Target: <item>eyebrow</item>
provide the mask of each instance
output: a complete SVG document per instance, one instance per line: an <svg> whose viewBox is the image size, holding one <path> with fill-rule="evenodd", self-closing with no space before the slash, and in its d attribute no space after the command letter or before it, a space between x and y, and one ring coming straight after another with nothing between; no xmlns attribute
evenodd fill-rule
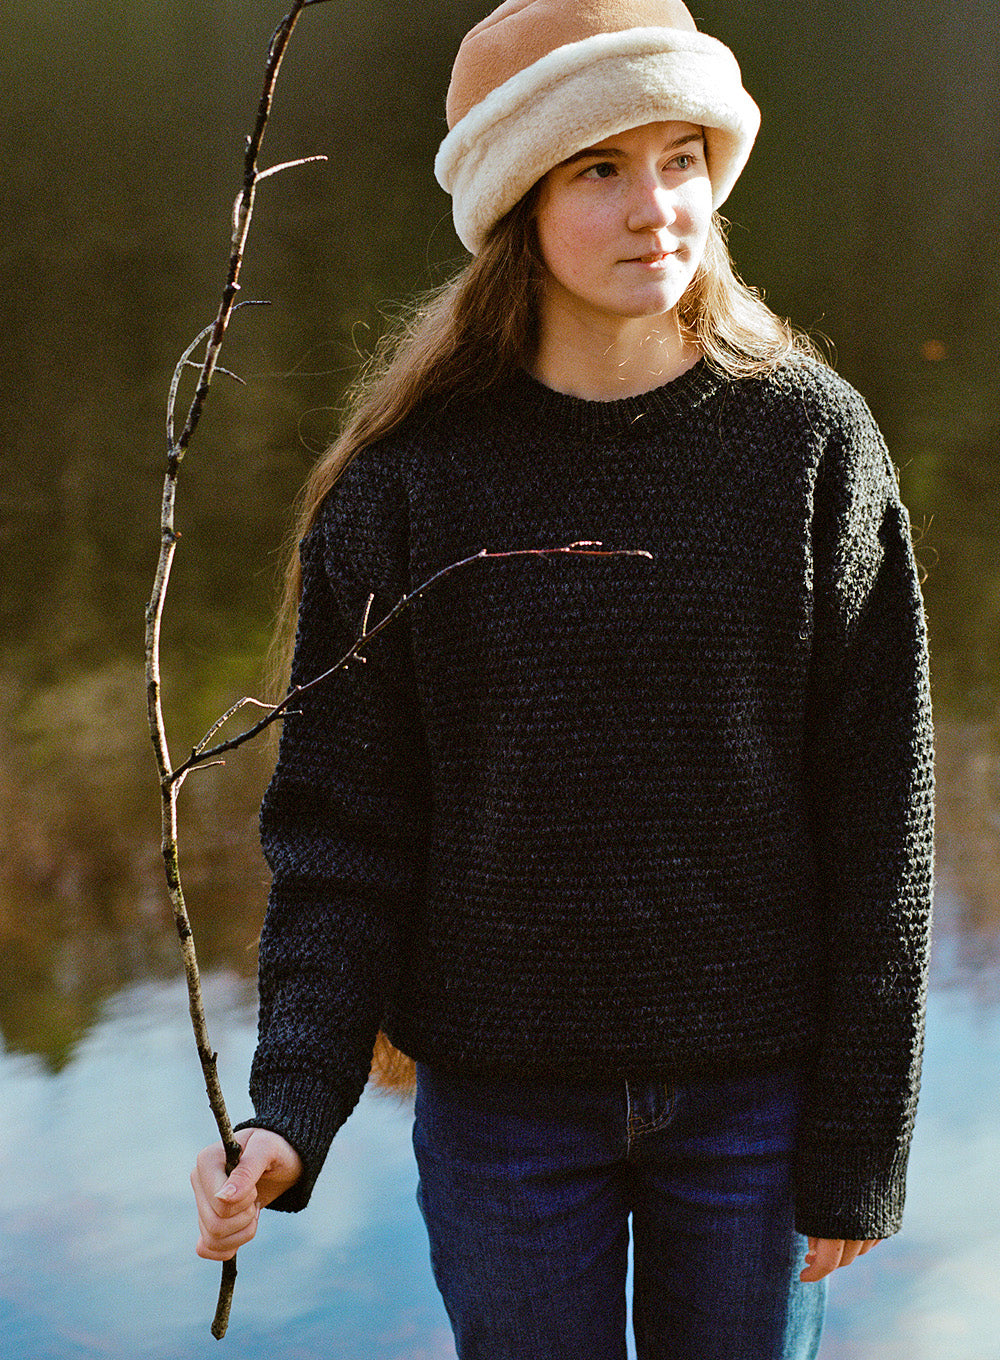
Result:
<svg viewBox="0 0 1000 1360"><path fill-rule="evenodd" d="M571 155L561 162L561 166L569 166L581 160L599 156L608 159L624 158L627 153L616 148L591 148L583 149ZM704 133L699 133L687 134L666 146L664 151L672 151L694 142L704 143Z"/></svg>

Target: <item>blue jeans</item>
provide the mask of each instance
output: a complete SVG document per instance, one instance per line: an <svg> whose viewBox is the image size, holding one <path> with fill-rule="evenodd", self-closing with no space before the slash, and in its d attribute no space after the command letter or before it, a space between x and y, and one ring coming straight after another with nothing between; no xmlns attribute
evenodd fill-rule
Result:
<svg viewBox="0 0 1000 1360"><path fill-rule="evenodd" d="M453 1076L419 1065L414 1140L420 1176L418 1200L428 1228L434 1273L454 1329L459 1360L625 1360L627 1258L630 1215L634 1242L633 1318L638 1360L815 1360L823 1321L826 1285L799 1283L806 1243L794 1230L790 1169L800 1099L797 1075L787 1072L698 1081L674 1087L655 1082L521 1083Z"/></svg>

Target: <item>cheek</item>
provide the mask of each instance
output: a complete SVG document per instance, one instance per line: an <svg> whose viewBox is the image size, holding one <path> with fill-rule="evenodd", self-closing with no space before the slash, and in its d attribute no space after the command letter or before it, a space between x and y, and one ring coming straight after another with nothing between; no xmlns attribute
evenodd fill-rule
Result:
<svg viewBox="0 0 1000 1360"><path fill-rule="evenodd" d="M607 235L598 214L564 210L539 215L537 222L538 242L543 262L553 275L564 280L568 277L577 278L590 274L600 257L601 246Z"/></svg>
<svg viewBox="0 0 1000 1360"><path fill-rule="evenodd" d="M692 182L692 192L688 201L688 209L690 220L698 239L704 242L707 238L713 215L711 182L706 178Z"/></svg>

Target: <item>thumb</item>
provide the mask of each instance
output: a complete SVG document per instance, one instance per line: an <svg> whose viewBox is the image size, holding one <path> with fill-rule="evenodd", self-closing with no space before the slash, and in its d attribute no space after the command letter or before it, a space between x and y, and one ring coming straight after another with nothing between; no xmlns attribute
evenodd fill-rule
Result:
<svg viewBox="0 0 1000 1360"><path fill-rule="evenodd" d="M229 1203L255 1196L257 1183L267 1169L268 1161L259 1157L249 1147L253 1130L240 1131L236 1136L244 1148L240 1160L223 1185L216 1193L216 1199Z"/></svg>

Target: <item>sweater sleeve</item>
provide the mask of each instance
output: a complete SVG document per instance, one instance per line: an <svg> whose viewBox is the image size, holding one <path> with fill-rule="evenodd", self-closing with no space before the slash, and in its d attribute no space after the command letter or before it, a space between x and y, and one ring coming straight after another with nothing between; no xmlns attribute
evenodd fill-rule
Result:
<svg viewBox="0 0 1000 1360"><path fill-rule="evenodd" d="M813 666L807 730L808 778L818 860L825 893L826 978L819 1011L818 1055L800 1129L797 1180L798 1228L807 1235L858 1240L888 1236L900 1228L907 1160L919 1085L932 891L933 789L932 736L925 625L907 518L881 435L860 397L845 385L838 422L831 423L815 490L813 534L814 586Z"/></svg>
<svg viewBox="0 0 1000 1360"><path fill-rule="evenodd" d="M426 761L404 612L364 649L363 655L300 698L284 721L278 761L261 808L261 840L273 877L259 950L259 1036L249 1084L257 1116L241 1126L266 1127L283 1135L303 1157L304 1175L271 1207L294 1211L306 1205L334 1134L356 1105L368 1077L375 1035L397 979L403 931L420 888L427 807ZM359 636L369 595L374 594L369 623L378 622L406 591L406 505L395 479L362 453L326 500L317 523L301 543L302 590L291 683L300 685L329 670Z"/></svg>

